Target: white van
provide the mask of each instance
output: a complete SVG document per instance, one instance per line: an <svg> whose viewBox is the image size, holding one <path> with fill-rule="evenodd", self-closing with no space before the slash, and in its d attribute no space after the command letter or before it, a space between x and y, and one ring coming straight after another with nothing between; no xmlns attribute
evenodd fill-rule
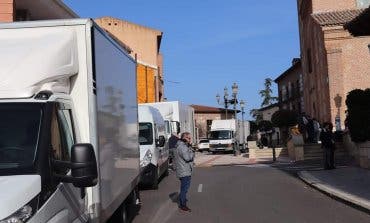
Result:
<svg viewBox="0 0 370 223"><path fill-rule="evenodd" d="M169 169L169 154L168 143L166 143L165 122L160 112L156 108L149 106L141 104L138 109L139 119L139 133L140 155L140 162L141 174L140 183L144 184L148 184L157 190L159 179L163 174L167 176Z"/></svg>

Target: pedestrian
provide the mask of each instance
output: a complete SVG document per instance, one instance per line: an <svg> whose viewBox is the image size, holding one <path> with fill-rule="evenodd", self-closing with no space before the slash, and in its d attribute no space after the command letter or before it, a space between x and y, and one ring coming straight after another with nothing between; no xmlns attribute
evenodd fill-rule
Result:
<svg viewBox="0 0 370 223"><path fill-rule="evenodd" d="M172 133L169 139L168 138L169 154L169 162L171 165L172 167L172 164L174 156L174 151L176 147L176 145L179 139L178 136L178 131L177 134Z"/></svg>
<svg viewBox="0 0 370 223"><path fill-rule="evenodd" d="M309 143L313 143L314 141L314 124L313 119L309 118L308 121L307 125L308 141Z"/></svg>
<svg viewBox="0 0 370 223"><path fill-rule="evenodd" d="M191 178L193 167L194 156L194 152L191 146L191 135L188 131L181 134L181 139L177 143L176 148L174 151L174 161L176 168L176 174L179 179L181 184L180 189L179 202L179 206L180 210L185 211L192 211L187 205L187 193L191 183Z"/></svg>
<svg viewBox="0 0 370 223"><path fill-rule="evenodd" d="M320 135L320 139L322 143L322 146L324 150L324 168L327 169L335 169L334 162L334 152L335 148L334 139L334 135L332 131L333 127L333 124L329 122L325 122L323 125L323 128Z"/></svg>
<svg viewBox="0 0 370 223"><path fill-rule="evenodd" d="M313 141L314 143L318 143L320 136L320 124L314 117L313 119L314 135Z"/></svg>

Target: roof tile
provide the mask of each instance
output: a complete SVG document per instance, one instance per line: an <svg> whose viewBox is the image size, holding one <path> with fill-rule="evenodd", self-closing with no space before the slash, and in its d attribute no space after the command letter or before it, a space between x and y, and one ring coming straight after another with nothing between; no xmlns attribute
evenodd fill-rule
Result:
<svg viewBox="0 0 370 223"><path fill-rule="evenodd" d="M353 10L333 11L327 12L313 13L312 16L317 23L322 26L330 26L343 25L354 19L364 11L364 9L353 9Z"/></svg>

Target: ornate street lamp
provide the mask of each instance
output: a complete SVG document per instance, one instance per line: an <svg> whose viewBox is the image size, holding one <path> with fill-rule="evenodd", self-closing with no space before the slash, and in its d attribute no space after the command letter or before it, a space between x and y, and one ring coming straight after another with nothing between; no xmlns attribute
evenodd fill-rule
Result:
<svg viewBox="0 0 370 223"><path fill-rule="evenodd" d="M245 146L245 130L244 115L244 109L246 105L247 104L243 101L245 100L240 100L240 106L242 114L242 131L243 141L242 146L243 144L243 149L247 148Z"/></svg>
<svg viewBox="0 0 370 223"><path fill-rule="evenodd" d="M224 88L223 103L220 102L221 97L217 92L216 99L218 104L223 104L225 108L225 119L229 118L227 116L228 108L229 104L233 104L234 112L234 116L236 123L237 124L238 124L237 119L237 106L238 102L237 98L238 90L238 85L235 83L234 82L231 88L232 88L232 99L229 99L229 97L228 88L226 87ZM234 155L236 155L240 154L239 146L239 142L234 137L234 142L238 144L236 145L234 145ZM244 130L244 122L243 124L243 132ZM242 104L243 104L244 107L244 101ZM233 136L236 137L236 134ZM244 146L244 141L243 144Z"/></svg>

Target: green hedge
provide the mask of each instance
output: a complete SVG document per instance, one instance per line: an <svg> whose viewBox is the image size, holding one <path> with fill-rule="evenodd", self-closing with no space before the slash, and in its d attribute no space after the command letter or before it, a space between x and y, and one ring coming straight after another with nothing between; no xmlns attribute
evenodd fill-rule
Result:
<svg viewBox="0 0 370 223"><path fill-rule="evenodd" d="M348 127L352 141L357 142L362 142L370 140L370 89L363 90L355 89L348 93L346 100L347 109L347 114L346 123Z"/></svg>

